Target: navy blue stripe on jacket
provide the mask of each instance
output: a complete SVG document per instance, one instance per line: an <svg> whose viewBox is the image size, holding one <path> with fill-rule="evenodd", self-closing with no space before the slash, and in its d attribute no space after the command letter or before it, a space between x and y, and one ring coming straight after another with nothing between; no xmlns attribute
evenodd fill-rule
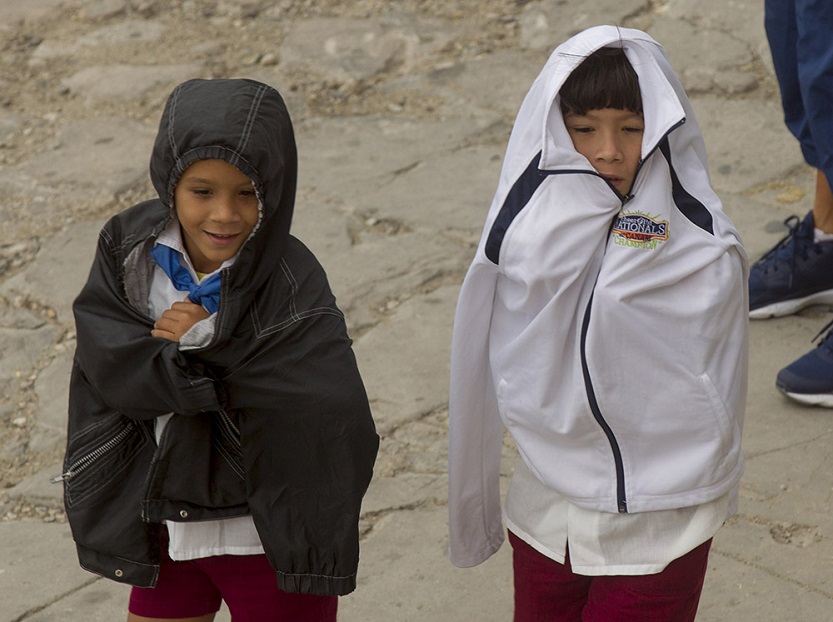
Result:
<svg viewBox="0 0 833 622"><path fill-rule="evenodd" d="M547 172L539 170L539 165L542 153L538 152L524 171L511 188L490 230L485 246L485 253L488 259L497 265L499 261L499 256L502 242L509 227L514 219L526 205L547 176Z"/></svg>

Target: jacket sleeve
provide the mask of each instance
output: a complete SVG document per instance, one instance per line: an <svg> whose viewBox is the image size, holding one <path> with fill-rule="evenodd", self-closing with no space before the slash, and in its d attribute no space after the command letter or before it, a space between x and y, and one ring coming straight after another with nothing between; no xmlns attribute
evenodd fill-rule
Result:
<svg viewBox="0 0 833 622"><path fill-rule="evenodd" d="M452 341L448 447L449 472L448 476L449 556L452 563L460 567L470 567L482 563L499 549L504 538L501 516L500 491L500 467L503 426L499 416L490 367L488 343L494 295L495 272L487 266L475 263L464 281L457 306Z"/></svg>
<svg viewBox="0 0 833 622"><path fill-rule="evenodd" d="M276 571L281 589L290 592L343 596L355 588L359 554L359 521L362 498L370 483L379 442L366 394L342 314L337 308L322 269L309 265L311 257L298 262L289 257L286 267L292 270L291 282L296 285L290 304L286 304L287 289L255 303L262 323L254 350L222 379L230 409L240 410L240 439L247 479L249 506L266 553Z"/></svg>
<svg viewBox="0 0 833 622"><path fill-rule="evenodd" d="M73 305L77 335L76 361L81 373L108 406L131 418L151 418L168 413L191 414L219 410L221 406L213 380L202 365L188 360L180 351L176 343L151 336L152 322L148 315L139 311L127 300L122 283L123 253L117 241L118 227L112 219L100 234L96 255L88 280Z"/></svg>

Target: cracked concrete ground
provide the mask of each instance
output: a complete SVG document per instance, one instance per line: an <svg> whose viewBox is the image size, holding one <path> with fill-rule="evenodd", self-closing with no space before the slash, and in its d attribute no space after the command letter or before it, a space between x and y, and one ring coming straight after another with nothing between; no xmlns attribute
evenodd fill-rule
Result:
<svg viewBox="0 0 833 622"><path fill-rule="evenodd" d="M512 610L511 557L507 547L477 569L455 570L446 559L445 445L449 343L456 294L480 234L516 110L553 46L590 24L613 23L645 29L663 43L690 96L706 139L713 182L754 259L782 237L784 218L808 211L815 180L783 122L762 22L762 2L713 0L557 0L422 0L337 2L328 0L0 0L0 217L5 235L0 250L0 622L123 619L127 588L79 570L57 487L47 481L60 470L68 373L75 342L70 303L86 277L98 229L110 214L150 195L146 164L162 103L173 85L186 76L248 76L271 83L284 93L297 130L300 178L294 231L321 259L348 320L382 440L375 477L363 506L360 588L340 602L340 620L508 621ZM794 317L752 323L750 392L744 440L747 469L742 482L740 511L715 539L698 620L708 621L830 620L833 609L833 455L828 449L833 433L833 412L788 404L772 386L777 370L810 348L810 340L829 318L830 309L814 307ZM516 454L506 442L504 476L510 475Z"/></svg>

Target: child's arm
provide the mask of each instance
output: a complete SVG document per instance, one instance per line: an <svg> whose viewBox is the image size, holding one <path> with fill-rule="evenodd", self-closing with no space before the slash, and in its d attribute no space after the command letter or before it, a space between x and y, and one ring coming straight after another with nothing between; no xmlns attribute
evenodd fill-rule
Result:
<svg viewBox="0 0 833 622"><path fill-rule="evenodd" d="M166 310L156 322L151 333L154 337L160 337L175 342L179 342L182 336L196 323L211 316L203 306L187 301L174 303L170 309Z"/></svg>
<svg viewBox="0 0 833 622"><path fill-rule="evenodd" d="M167 413L192 414L222 410L214 380L206 367L187 358L171 340L154 337L151 333L153 328L151 319L132 305L125 296L119 273L124 261L119 221L117 216L107 224L100 234L96 256L87 282L73 305L77 334L76 362L86 379L109 407L131 418L151 418Z"/></svg>

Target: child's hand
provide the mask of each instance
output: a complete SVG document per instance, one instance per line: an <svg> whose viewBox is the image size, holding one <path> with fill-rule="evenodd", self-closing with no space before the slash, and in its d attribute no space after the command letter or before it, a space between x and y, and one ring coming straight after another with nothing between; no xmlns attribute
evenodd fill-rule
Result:
<svg viewBox="0 0 833 622"><path fill-rule="evenodd" d="M170 309L166 310L155 324L151 334L155 337L160 337L177 343L183 335L195 324L199 321L208 318L210 314L205 308L200 305L187 301L174 303Z"/></svg>

